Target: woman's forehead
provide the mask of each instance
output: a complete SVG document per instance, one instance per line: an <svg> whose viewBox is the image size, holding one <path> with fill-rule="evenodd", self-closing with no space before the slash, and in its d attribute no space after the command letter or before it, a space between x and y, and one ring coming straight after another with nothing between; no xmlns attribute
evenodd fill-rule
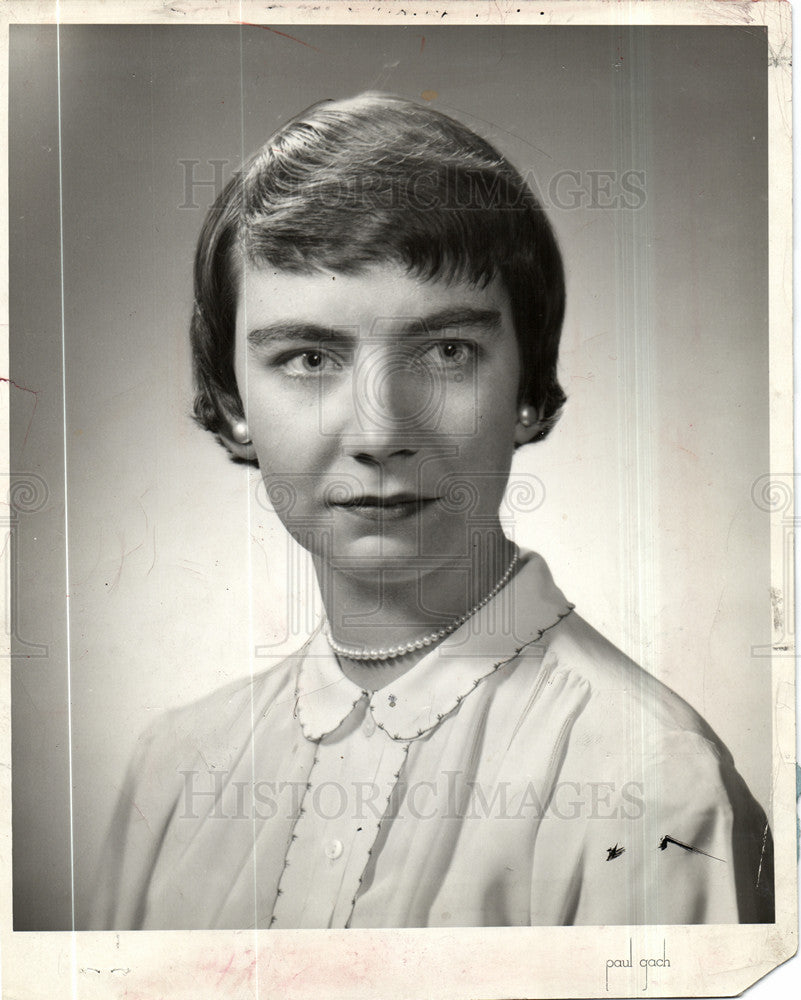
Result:
<svg viewBox="0 0 801 1000"><path fill-rule="evenodd" d="M509 298L500 280L495 279L484 285L477 285L466 281L419 277L400 265L380 264L356 273L344 274L322 269L309 272L299 272L247 265L241 273L237 328L299 322L336 327L379 328L388 332L396 329L405 331L416 326L422 330L480 323L490 326L507 324L510 315Z"/></svg>

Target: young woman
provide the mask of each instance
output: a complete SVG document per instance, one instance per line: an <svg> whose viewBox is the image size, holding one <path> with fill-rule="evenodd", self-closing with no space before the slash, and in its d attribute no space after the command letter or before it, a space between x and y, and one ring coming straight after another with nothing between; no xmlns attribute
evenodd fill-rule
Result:
<svg viewBox="0 0 801 1000"><path fill-rule="evenodd" d="M535 197L512 166L484 140L444 115L398 98L371 94L312 107L276 132L229 184L209 214L198 245L192 338L197 386L196 418L240 460L256 462L280 519L313 559L327 618L295 656L260 675L156 722L142 740L110 832L102 890L91 926L111 928L288 928L747 922L773 920L770 828L722 745L695 711L585 624L557 587L540 556L519 550L503 533L499 513L514 451L547 435L565 401L555 373L565 297L561 258L551 229Z"/></svg>

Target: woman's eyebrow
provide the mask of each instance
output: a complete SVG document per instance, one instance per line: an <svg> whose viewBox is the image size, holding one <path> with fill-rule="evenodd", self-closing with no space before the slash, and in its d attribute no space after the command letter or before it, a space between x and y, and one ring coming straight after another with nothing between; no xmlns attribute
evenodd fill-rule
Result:
<svg viewBox="0 0 801 1000"><path fill-rule="evenodd" d="M471 307L445 308L420 319L407 322L403 327L407 332L418 335L426 333L433 333L446 330L478 329L491 334L498 332L502 324L502 318L500 310L492 308L486 309Z"/></svg>
<svg viewBox="0 0 801 1000"><path fill-rule="evenodd" d="M312 323L289 321L280 321L250 330L247 335L247 341L250 346L257 347L274 340L318 343L322 341L337 341L351 343L356 339L355 331L342 328L328 327Z"/></svg>
<svg viewBox="0 0 801 1000"><path fill-rule="evenodd" d="M402 334L417 336L444 331L481 330L489 334L500 331L502 319L500 310L492 308L486 309L471 307L449 307L419 318L397 317ZM320 324L288 320L279 321L255 328L247 334L247 342L252 347L257 347L276 340L315 343L336 341L352 345L358 336L358 330L354 328L328 327ZM373 327L380 328L388 321L394 321L396 317L376 317Z"/></svg>

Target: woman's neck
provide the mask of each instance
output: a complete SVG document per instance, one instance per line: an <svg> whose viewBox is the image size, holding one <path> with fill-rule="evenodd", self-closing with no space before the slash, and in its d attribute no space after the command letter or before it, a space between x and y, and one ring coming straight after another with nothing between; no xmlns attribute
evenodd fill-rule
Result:
<svg viewBox="0 0 801 1000"><path fill-rule="evenodd" d="M491 536L475 540L470 557L454 560L441 566L399 569L389 566L361 574L350 567L339 571L334 564L314 560L332 638L352 650L365 650L398 648L432 635L469 613L492 592L509 568L516 551L515 545L496 530ZM392 658L364 661L342 655L338 656L343 673L366 690L378 690L409 670L443 639L434 637L426 646Z"/></svg>

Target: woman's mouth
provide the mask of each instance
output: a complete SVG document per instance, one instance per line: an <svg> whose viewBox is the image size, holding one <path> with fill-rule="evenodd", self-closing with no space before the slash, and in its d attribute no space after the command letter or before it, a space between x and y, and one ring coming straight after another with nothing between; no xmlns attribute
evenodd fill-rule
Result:
<svg viewBox="0 0 801 1000"><path fill-rule="evenodd" d="M414 517L436 501L434 497L421 497L410 494L395 494L386 496L367 495L351 498L346 501L332 503L332 507L336 508L366 519L378 521L383 520L397 520Z"/></svg>

